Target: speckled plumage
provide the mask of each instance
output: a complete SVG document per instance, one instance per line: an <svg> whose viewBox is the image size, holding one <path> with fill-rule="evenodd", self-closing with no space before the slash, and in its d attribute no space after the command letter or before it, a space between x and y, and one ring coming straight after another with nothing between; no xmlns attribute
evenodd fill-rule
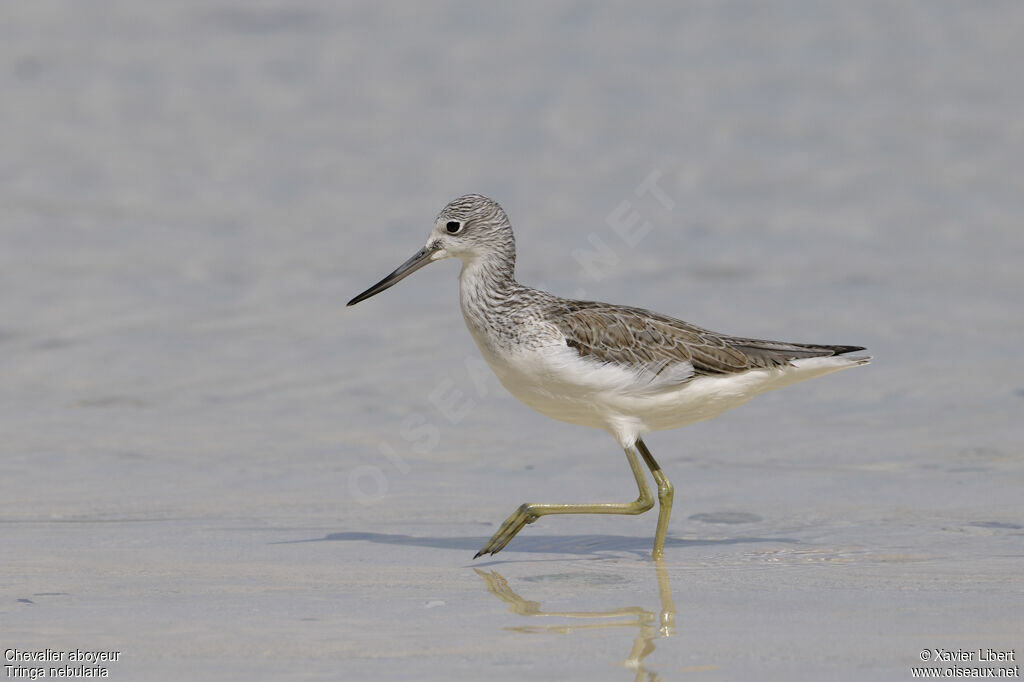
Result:
<svg viewBox="0 0 1024 682"><path fill-rule="evenodd" d="M735 337L713 332L667 316L634 307L565 299L519 284L515 279L516 246L509 219L498 203L480 195L467 195L450 202L437 217L425 247L389 276L349 302L349 306L380 292L432 261L453 257L461 260L460 299L464 320L484 358L505 387L522 402L555 419L606 430L616 438L627 453L642 494L636 503L624 505L526 505L508 520L481 553L499 551L523 525L546 513L640 513L650 507L636 456L641 454L658 482L662 506L654 554L660 556L671 506L672 489L640 437L650 431L676 427L713 417L762 393L802 380L867 363L868 357L847 355L862 347L792 343Z"/></svg>

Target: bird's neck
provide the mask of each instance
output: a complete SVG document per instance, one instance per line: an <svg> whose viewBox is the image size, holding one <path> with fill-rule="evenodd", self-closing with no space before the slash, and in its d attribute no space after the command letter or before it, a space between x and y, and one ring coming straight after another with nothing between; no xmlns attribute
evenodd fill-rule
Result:
<svg viewBox="0 0 1024 682"><path fill-rule="evenodd" d="M463 313L470 328L487 326L496 316L500 316L507 305L512 295L519 286L514 277L514 258L482 257L463 261L463 265L460 274L460 295Z"/></svg>

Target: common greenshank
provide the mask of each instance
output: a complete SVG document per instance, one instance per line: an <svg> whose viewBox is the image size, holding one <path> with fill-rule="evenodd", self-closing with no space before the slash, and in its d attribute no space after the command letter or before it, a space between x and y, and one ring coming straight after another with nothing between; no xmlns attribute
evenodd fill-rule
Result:
<svg viewBox="0 0 1024 682"><path fill-rule="evenodd" d="M497 202L480 195L466 195L453 200L437 216L426 245L388 276L348 302L350 306L381 292L433 261L455 257L461 261L460 298L464 320L486 362L507 390L527 405L556 420L603 429L613 436L624 450L639 490L638 499L625 503L557 504L522 503L475 556L499 553L524 526L549 514L642 514L655 505L640 462L642 458L658 486L659 513L652 555L659 560L663 555L674 489L640 436L651 431L674 428L714 417L762 393L818 376L868 363L869 356L847 354L865 349L859 346L792 343L727 336L640 308L566 299L519 284L514 277L516 250L510 220Z"/></svg>

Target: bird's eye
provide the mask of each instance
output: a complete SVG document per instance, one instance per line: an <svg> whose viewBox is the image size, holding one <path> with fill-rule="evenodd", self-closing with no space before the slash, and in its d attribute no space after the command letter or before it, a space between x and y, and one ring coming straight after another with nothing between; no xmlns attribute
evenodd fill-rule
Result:
<svg viewBox="0 0 1024 682"><path fill-rule="evenodd" d="M463 226L462 222L456 221L449 221L446 225L446 229L448 233L453 234L457 234L462 230Z"/></svg>

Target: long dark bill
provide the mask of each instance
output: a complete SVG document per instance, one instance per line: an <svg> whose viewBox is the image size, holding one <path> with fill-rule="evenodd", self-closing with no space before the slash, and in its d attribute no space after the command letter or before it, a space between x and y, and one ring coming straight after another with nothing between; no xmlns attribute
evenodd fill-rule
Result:
<svg viewBox="0 0 1024 682"><path fill-rule="evenodd" d="M356 296L348 302L346 306L351 306L375 295L389 288L417 270L432 262L431 257L435 250L424 247L394 271L365 291Z"/></svg>

